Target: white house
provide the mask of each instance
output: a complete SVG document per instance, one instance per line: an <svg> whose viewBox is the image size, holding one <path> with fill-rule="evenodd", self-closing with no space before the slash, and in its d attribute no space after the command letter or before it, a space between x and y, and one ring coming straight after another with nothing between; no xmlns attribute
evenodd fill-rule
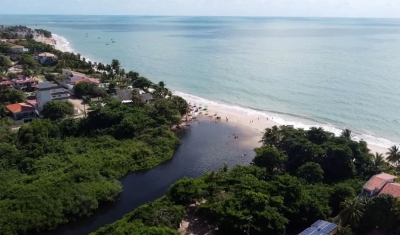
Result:
<svg viewBox="0 0 400 235"><path fill-rule="evenodd" d="M86 75L82 73L77 72L67 69L62 69L62 75L65 76L68 80L69 78L69 82L73 83L76 80L78 80L86 78Z"/></svg>
<svg viewBox="0 0 400 235"><path fill-rule="evenodd" d="M12 47L11 48L11 52L14 53L21 53L28 52L29 50L23 46L17 45Z"/></svg>
<svg viewBox="0 0 400 235"><path fill-rule="evenodd" d="M46 52L42 53L41 52L38 56L38 57L40 64L51 63L57 60L57 56L54 55L54 54Z"/></svg>
<svg viewBox="0 0 400 235"><path fill-rule="evenodd" d="M48 82L40 82L38 86L36 93L37 107L39 111L43 111L43 106L48 102L52 100L67 100L70 96L68 89L66 89L56 84L52 84Z"/></svg>

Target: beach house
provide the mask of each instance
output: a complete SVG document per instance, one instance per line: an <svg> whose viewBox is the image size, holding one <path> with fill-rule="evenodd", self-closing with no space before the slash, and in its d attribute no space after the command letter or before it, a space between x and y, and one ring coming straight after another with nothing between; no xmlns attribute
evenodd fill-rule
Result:
<svg viewBox="0 0 400 235"><path fill-rule="evenodd" d="M36 88L38 81L34 79L32 79L24 75L17 75L17 77L16 78L12 80L14 88L22 90L27 89L31 89Z"/></svg>
<svg viewBox="0 0 400 235"><path fill-rule="evenodd" d="M54 64L58 60L57 56L51 53L45 52L44 53L40 53L38 56L39 63L43 65L47 65Z"/></svg>
<svg viewBox="0 0 400 235"><path fill-rule="evenodd" d="M400 184L394 182L397 177L386 173L381 173L371 177L363 186L362 191L362 196L370 197L379 196L377 195L387 194L391 195L395 197L400 197Z"/></svg>
<svg viewBox="0 0 400 235"><path fill-rule="evenodd" d="M14 45L16 46L11 47L11 52L14 53L24 53L29 51L28 49L23 46L18 45Z"/></svg>
<svg viewBox="0 0 400 235"><path fill-rule="evenodd" d="M297 235L334 235L338 234L338 227L337 225L326 221L320 220L318 220L308 228L306 229L302 232Z"/></svg>
<svg viewBox="0 0 400 235"><path fill-rule="evenodd" d="M82 73L76 72L69 69L62 69L62 74L68 81L68 82L72 83L76 80L82 79L86 78L86 75Z"/></svg>
<svg viewBox="0 0 400 235"><path fill-rule="evenodd" d="M42 82L38 84L38 87L36 91L36 97L37 107L39 111L42 111L45 104L50 101L53 100L63 100L67 101L70 96L69 90L57 84L52 84L48 82Z"/></svg>
<svg viewBox="0 0 400 235"><path fill-rule="evenodd" d="M119 100L123 103L131 103L132 101L132 91L135 90L136 90L140 97L142 101L149 103L149 102L153 101L153 97L152 94L148 93L146 93L142 90L138 88L135 88L131 89L124 89L116 90L116 92L117 94L113 97Z"/></svg>
<svg viewBox="0 0 400 235"><path fill-rule="evenodd" d="M11 104L6 106L6 109L11 113L12 117L16 122L21 121L30 120L37 117L37 113L34 111L36 110L34 106L28 103L14 103L16 104Z"/></svg>

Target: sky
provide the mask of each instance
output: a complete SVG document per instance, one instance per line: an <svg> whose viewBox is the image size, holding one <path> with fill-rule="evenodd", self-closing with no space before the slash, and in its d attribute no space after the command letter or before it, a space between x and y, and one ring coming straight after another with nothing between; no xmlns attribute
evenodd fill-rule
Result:
<svg viewBox="0 0 400 235"><path fill-rule="evenodd" d="M87 15L179 15L190 16L194 15L207 16L279 16L302 17L355 17L378 18L400 18L400 0L0 0L0 14L64 14Z"/></svg>

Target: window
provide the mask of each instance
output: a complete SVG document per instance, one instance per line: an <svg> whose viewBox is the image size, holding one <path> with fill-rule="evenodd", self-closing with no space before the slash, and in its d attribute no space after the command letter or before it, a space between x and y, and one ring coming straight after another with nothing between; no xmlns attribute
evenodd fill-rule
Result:
<svg viewBox="0 0 400 235"><path fill-rule="evenodd" d="M52 95L52 98L56 98L56 96L54 95Z"/></svg>

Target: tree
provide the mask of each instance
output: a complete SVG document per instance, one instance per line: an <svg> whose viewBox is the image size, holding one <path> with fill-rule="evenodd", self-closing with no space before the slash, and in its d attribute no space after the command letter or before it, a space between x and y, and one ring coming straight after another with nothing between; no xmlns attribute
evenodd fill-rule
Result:
<svg viewBox="0 0 400 235"><path fill-rule="evenodd" d="M181 98L183 97L176 96L172 96L172 97L171 101L174 107L174 108L178 110L181 116L186 115L189 109L189 106L185 99Z"/></svg>
<svg viewBox="0 0 400 235"><path fill-rule="evenodd" d="M282 172L287 158L283 153L276 149L272 147L260 147L262 148L257 148L255 149L256 155L252 162L252 166L253 165L261 167L265 167L269 173L280 172Z"/></svg>
<svg viewBox="0 0 400 235"><path fill-rule="evenodd" d="M344 129L341 133L340 137L341 137L349 141L352 140L353 136L351 130L347 129Z"/></svg>
<svg viewBox="0 0 400 235"><path fill-rule="evenodd" d="M342 221L344 225L349 225L353 227L354 227L358 224L362 217L365 209L365 203L361 200L357 198L348 198L350 199L346 199L343 203L341 203L342 210L339 215L341 220Z"/></svg>
<svg viewBox="0 0 400 235"><path fill-rule="evenodd" d="M397 166L399 164L400 160L400 151L398 146L394 145L387 150L389 150L386 154L388 155L387 160L392 163L396 165Z"/></svg>
<svg viewBox="0 0 400 235"><path fill-rule="evenodd" d="M9 88L2 86L0 86L0 103L4 104L19 103L24 102L26 101L26 97L24 93L24 92L21 91L13 88Z"/></svg>
<svg viewBox="0 0 400 235"><path fill-rule="evenodd" d="M64 101L60 101L54 100L48 102L43 106L43 110L42 113L44 117L54 121L54 120L58 120L74 114L74 107L72 103Z"/></svg>
<svg viewBox="0 0 400 235"><path fill-rule="evenodd" d="M320 165L317 163L312 162L308 162L306 163L297 169L296 174L299 178L301 178L305 180L309 183L313 184L314 183L320 183L323 181L324 177L324 172Z"/></svg>
<svg viewBox="0 0 400 235"><path fill-rule="evenodd" d="M4 68L8 68L7 69L12 66L12 62L7 56L1 55L0 56L0 67Z"/></svg>
<svg viewBox="0 0 400 235"><path fill-rule="evenodd" d="M340 212L340 205L347 199L351 199L355 197L356 193L354 189L349 185L345 183L339 183L334 186L329 201L329 205L332 209L332 215L335 216Z"/></svg>
<svg viewBox="0 0 400 235"><path fill-rule="evenodd" d="M364 213L361 220L360 225L365 232L369 231L377 227L384 230L394 232L397 226L397 219L395 215L394 207L397 200L390 195L379 195L368 200L366 204Z"/></svg>
<svg viewBox="0 0 400 235"><path fill-rule="evenodd" d="M133 89L132 92L132 103L136 105L139 105L143 103L143 102L137 89Z"/></svg>
<svg viewBox="0 0 400 235"><path fill-rule="evenodd" d="M280 131L278 127L276 126L271 127L273 128L266 128L263 134L262 140L260 142L265 146L276 146L280 140L281 136L280 135Z"/></svg>
<svg viewBox="0 0 400 235"><path fill-rule="evenodd" d="M383 154L376 152L375 155L371 154L373 162L373 165L375 172L379 173L384 171L384 168L386 163L384 159Z"/></svg>

